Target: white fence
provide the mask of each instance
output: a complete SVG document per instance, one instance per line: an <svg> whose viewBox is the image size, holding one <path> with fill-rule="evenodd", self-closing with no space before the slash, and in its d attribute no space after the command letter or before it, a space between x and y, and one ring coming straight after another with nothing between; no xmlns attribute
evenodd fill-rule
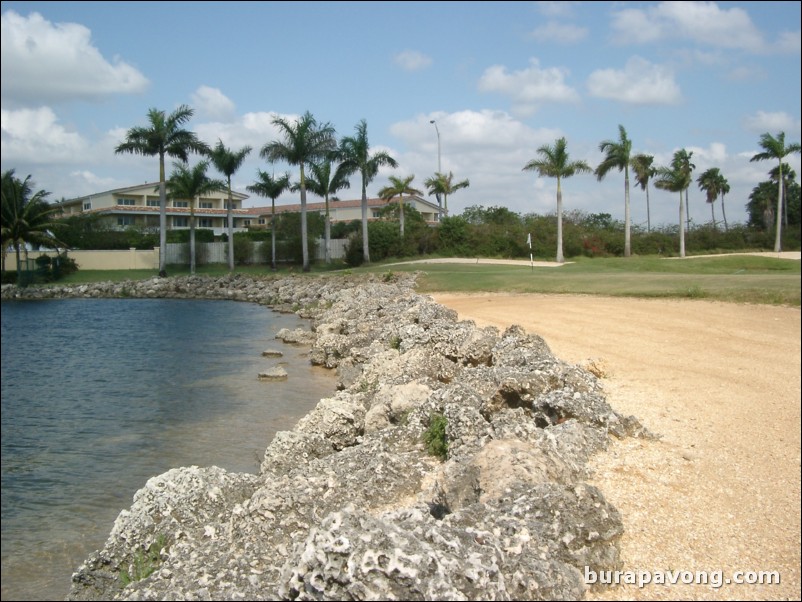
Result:
<svg viewBox="0 0 802 602"><path fill-rule="evenodd" d="M201 264L226 264L228 260L228 242L214 242L212 243L196 243L196 263ZM167 264L189 264L189 243L169 243L166 250ZM271 241L254 241L251 256L246 263L257 264L270 262L271 250ZM334 239L330 240L331 259L341 259L345 257L345 249L348 239ZM324 252L324 238L316 241L316 254L314 259L322 261L325 257ZM283 253L282 244L277 242L277 261L282 262L290 261L291 258L281 256Z"/></svg>

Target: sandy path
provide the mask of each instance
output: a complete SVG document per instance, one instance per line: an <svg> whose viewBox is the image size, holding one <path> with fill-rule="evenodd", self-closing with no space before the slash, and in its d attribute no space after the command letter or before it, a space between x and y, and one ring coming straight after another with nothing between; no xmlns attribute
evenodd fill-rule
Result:
<svg viewBox="0 0 802 602"><path fill-rule="evenodd" d="M557 357L576 364L593 358L608 371L603 381L611 405L622 413L635 415L653 432L663 435L661 441L627 440L616 443L594 460L594 482L622 513L626 530L621 542L625 571L720 571L723 578L734 578L736 571L778 571L782 582L778 585L649 585L643 588L627 585L599 594L589 594L590 599L800 599L800 309L688 300L646 300L577 296L432 294L433 299L456 310L462 318L502 328L514 323L544 337Z"/></svg>

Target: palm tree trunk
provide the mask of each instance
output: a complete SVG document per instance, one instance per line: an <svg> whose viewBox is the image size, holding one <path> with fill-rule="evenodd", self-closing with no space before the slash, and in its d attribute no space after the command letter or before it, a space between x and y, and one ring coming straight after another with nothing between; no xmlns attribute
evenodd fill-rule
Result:
<svg viewBox="0 0 802 602"><path fill-rule="evenodd" d="M302 246L303 268L303 272L308 272L312 269L309 262L308 243L307 213L306 204L306 190L303 163L301 163L300 168L301 212L301 228Z"/></svg>
<svg viewBox="0 0 802 602"><path fill-rule="evenodd" d="M559 263L564 263L563 244L562 219L562 195L561 190L560 179L558 176L557 181L557 250L556 261Z"/></svg>
<svg viewBox="0 0 802 602"><path fill-rule="evenodd" d="M328 192L325 197L325 242L324 240L325 248L324 252L325 264L331 264L330 247L330 222L329 203Z"/></svg>
<svg viewBox="0 0 802 602"><path fill-rule="evenodd" d="M370 263L368 232L368 215L367 213L368 209L367 204L366 185L365 178L363 175L362 182L362 227L363 249L363 259L365 263Z"/></svg>
<svg viewBox="0 0 802 602"><path fill-rule="evenodd" d="M649 193L648 182L647 180L646 189L647 213L647 232L650 232L650 202Z"/></svg>
<svg viewBox="0 0 802 602"><path fill-rule="evenodd" d="M624 257L631 257L631 242L630 219L631 221L630 212L630 187L628 166L625 166L625 236Z"/></svg>
<svg viewBox="0 0 802 602"><path fill-rule="evenodd" d="M690 222L691 220L690 215L689 200L689 196L688 188L686 188L685 191L685 199L686 213L687 229L690 230L690 226L691 226Z"/></svg>
<svg viewBox="0 0 802 602"><path fill-rule="evenodd" d="M683 199L682 191L680 191L679 221L680 249L680 257L685 258L685 205Z"/></svg>
<svg viewBox="0 0 802 602"><path fill-rule="evenodd" d="M400 233L402 240L404 236L404 212L403 193L399 197L400 224Z"/></svg>
<svg viewBox="0 0 802 602"><path fill-rule="evenodd" d="M196 263L195 231L195 214L194 210L195 206L195 199L191 199L190 202L190 269L191 275L195 275Z"/></svg>
<svg viewBox="0 0 802 602"><path fill-rule="evenodd" d="M271 217L271 231L272 253L272 257L271 266L273 271L277 271L276 258L276 249L275 208L275 198L272 198Z"/></svg>
<svg viewBox="0 0 802 602"><path fill-rule="evenodd" d="M159 217L160 229L160 243L159 266L159 277L167 277L166 268L166 185L165 178L164 153L160 155L160 176L159 193L160 213Z"/></svg>
<svg viewBox="0 0 802 602"><path fill-rule="evenodd" d="M714 209L714 202L711 203L711 207L712 225L714 230L717 229L716 224Z"/></svg>
<svg viewBox="0 0 802 602"><path fill-rule="evenodd" d="M781 251L781 235L782 213L782 160L780 159L778 177L778 192L777 209L775 218L776 222L776 233L774 251L778 253Z"/></svg>
<svg viewBox="0 0 802 602"><path fill-rule="evenodd" d="M724 198L725 196L723 192L721 196L722 211L724 224L725 228L725 232L729 231L728 230L728 227L726 215L725 211Z"/></svg>
<svg viewBox="0 0 802 602"><path fill-rule="evenodd" d="M227 218L228 240L228 255L229 271L234 271L234 252L233 229L233 218L232 203L233 205L232 194L230 176L228 176L228 197Z"/></svg>

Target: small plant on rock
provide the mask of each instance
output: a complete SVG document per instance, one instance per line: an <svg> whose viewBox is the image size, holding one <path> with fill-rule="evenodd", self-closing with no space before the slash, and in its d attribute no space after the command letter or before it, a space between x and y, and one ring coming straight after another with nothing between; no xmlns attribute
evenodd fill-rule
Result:
<svg viewBox="0 0 802 602"><path fill-rule="evenodd" d="M155 541L145 550L140 548L136 550L132 565L129 565L130 571L125 569L121 569L120 574L120 581L124 587L133 582L144 579L151 575L157 569L161 563L161 550L168 546L167 537L163 534L157 536Z"/></svg>
<svg viewBox="0 0 802 602"><path fill-rule="evenodd" d="M429 426L423 435L427 450L430 454L443 460L447 459L448 448L448 444L446 436L447 420L443 414L435 413L430 417Z"/></svg>

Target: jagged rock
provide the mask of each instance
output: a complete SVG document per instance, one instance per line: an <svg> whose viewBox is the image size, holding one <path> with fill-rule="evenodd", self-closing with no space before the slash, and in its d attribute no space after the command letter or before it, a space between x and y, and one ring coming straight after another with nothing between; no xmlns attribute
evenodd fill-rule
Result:
<svg viewBox="0 0 802 602"><path fill-rule="evenodd" d="M283 357L283 352L278 350L272 349L267 349L262 352L262 356L272 358Z"/></svg>
<svg viewBox="0 0 802 602"><path fill-rule="evenodd" d="M288 378L288 374L285 369L280 366L276 366L268 369L266 371L260 372L258 376L260 380L278 381L282 380L286 380Z"/></svg>
<svg viewBox="0 0 802 602"><path fill-rule="evenodd" d="M542 338L514 326L503 331L478 327L413 291L414 275L398 275L389 283L377 276L317 278L252 278L230 274L221 278L189 277L36 289L3 286L2 299L26 299L104 296L230 299L260 303L282 311L299 311L314 320L310 330L282 331L277 337L287 342L311 345L310 362L338 370L338 391L300 420L293 430L277 433L265 452L259 475L232 475L218 469L178 469L150 480L129 511L122 512L104 548L90 556L74 575L70 599L527 599L577 599L583 597L582 569L613 570L619 566L617 541L623 531L619 515L596 489L586 484L588 458L607 445L611 436L650 436L635 418L619 415L607 404L596 375L555 358ZM152 575L121 589L118 573L162 532L170 538ZM445 416L446 459L430 456L425 441L434 415Z"/></svg>

